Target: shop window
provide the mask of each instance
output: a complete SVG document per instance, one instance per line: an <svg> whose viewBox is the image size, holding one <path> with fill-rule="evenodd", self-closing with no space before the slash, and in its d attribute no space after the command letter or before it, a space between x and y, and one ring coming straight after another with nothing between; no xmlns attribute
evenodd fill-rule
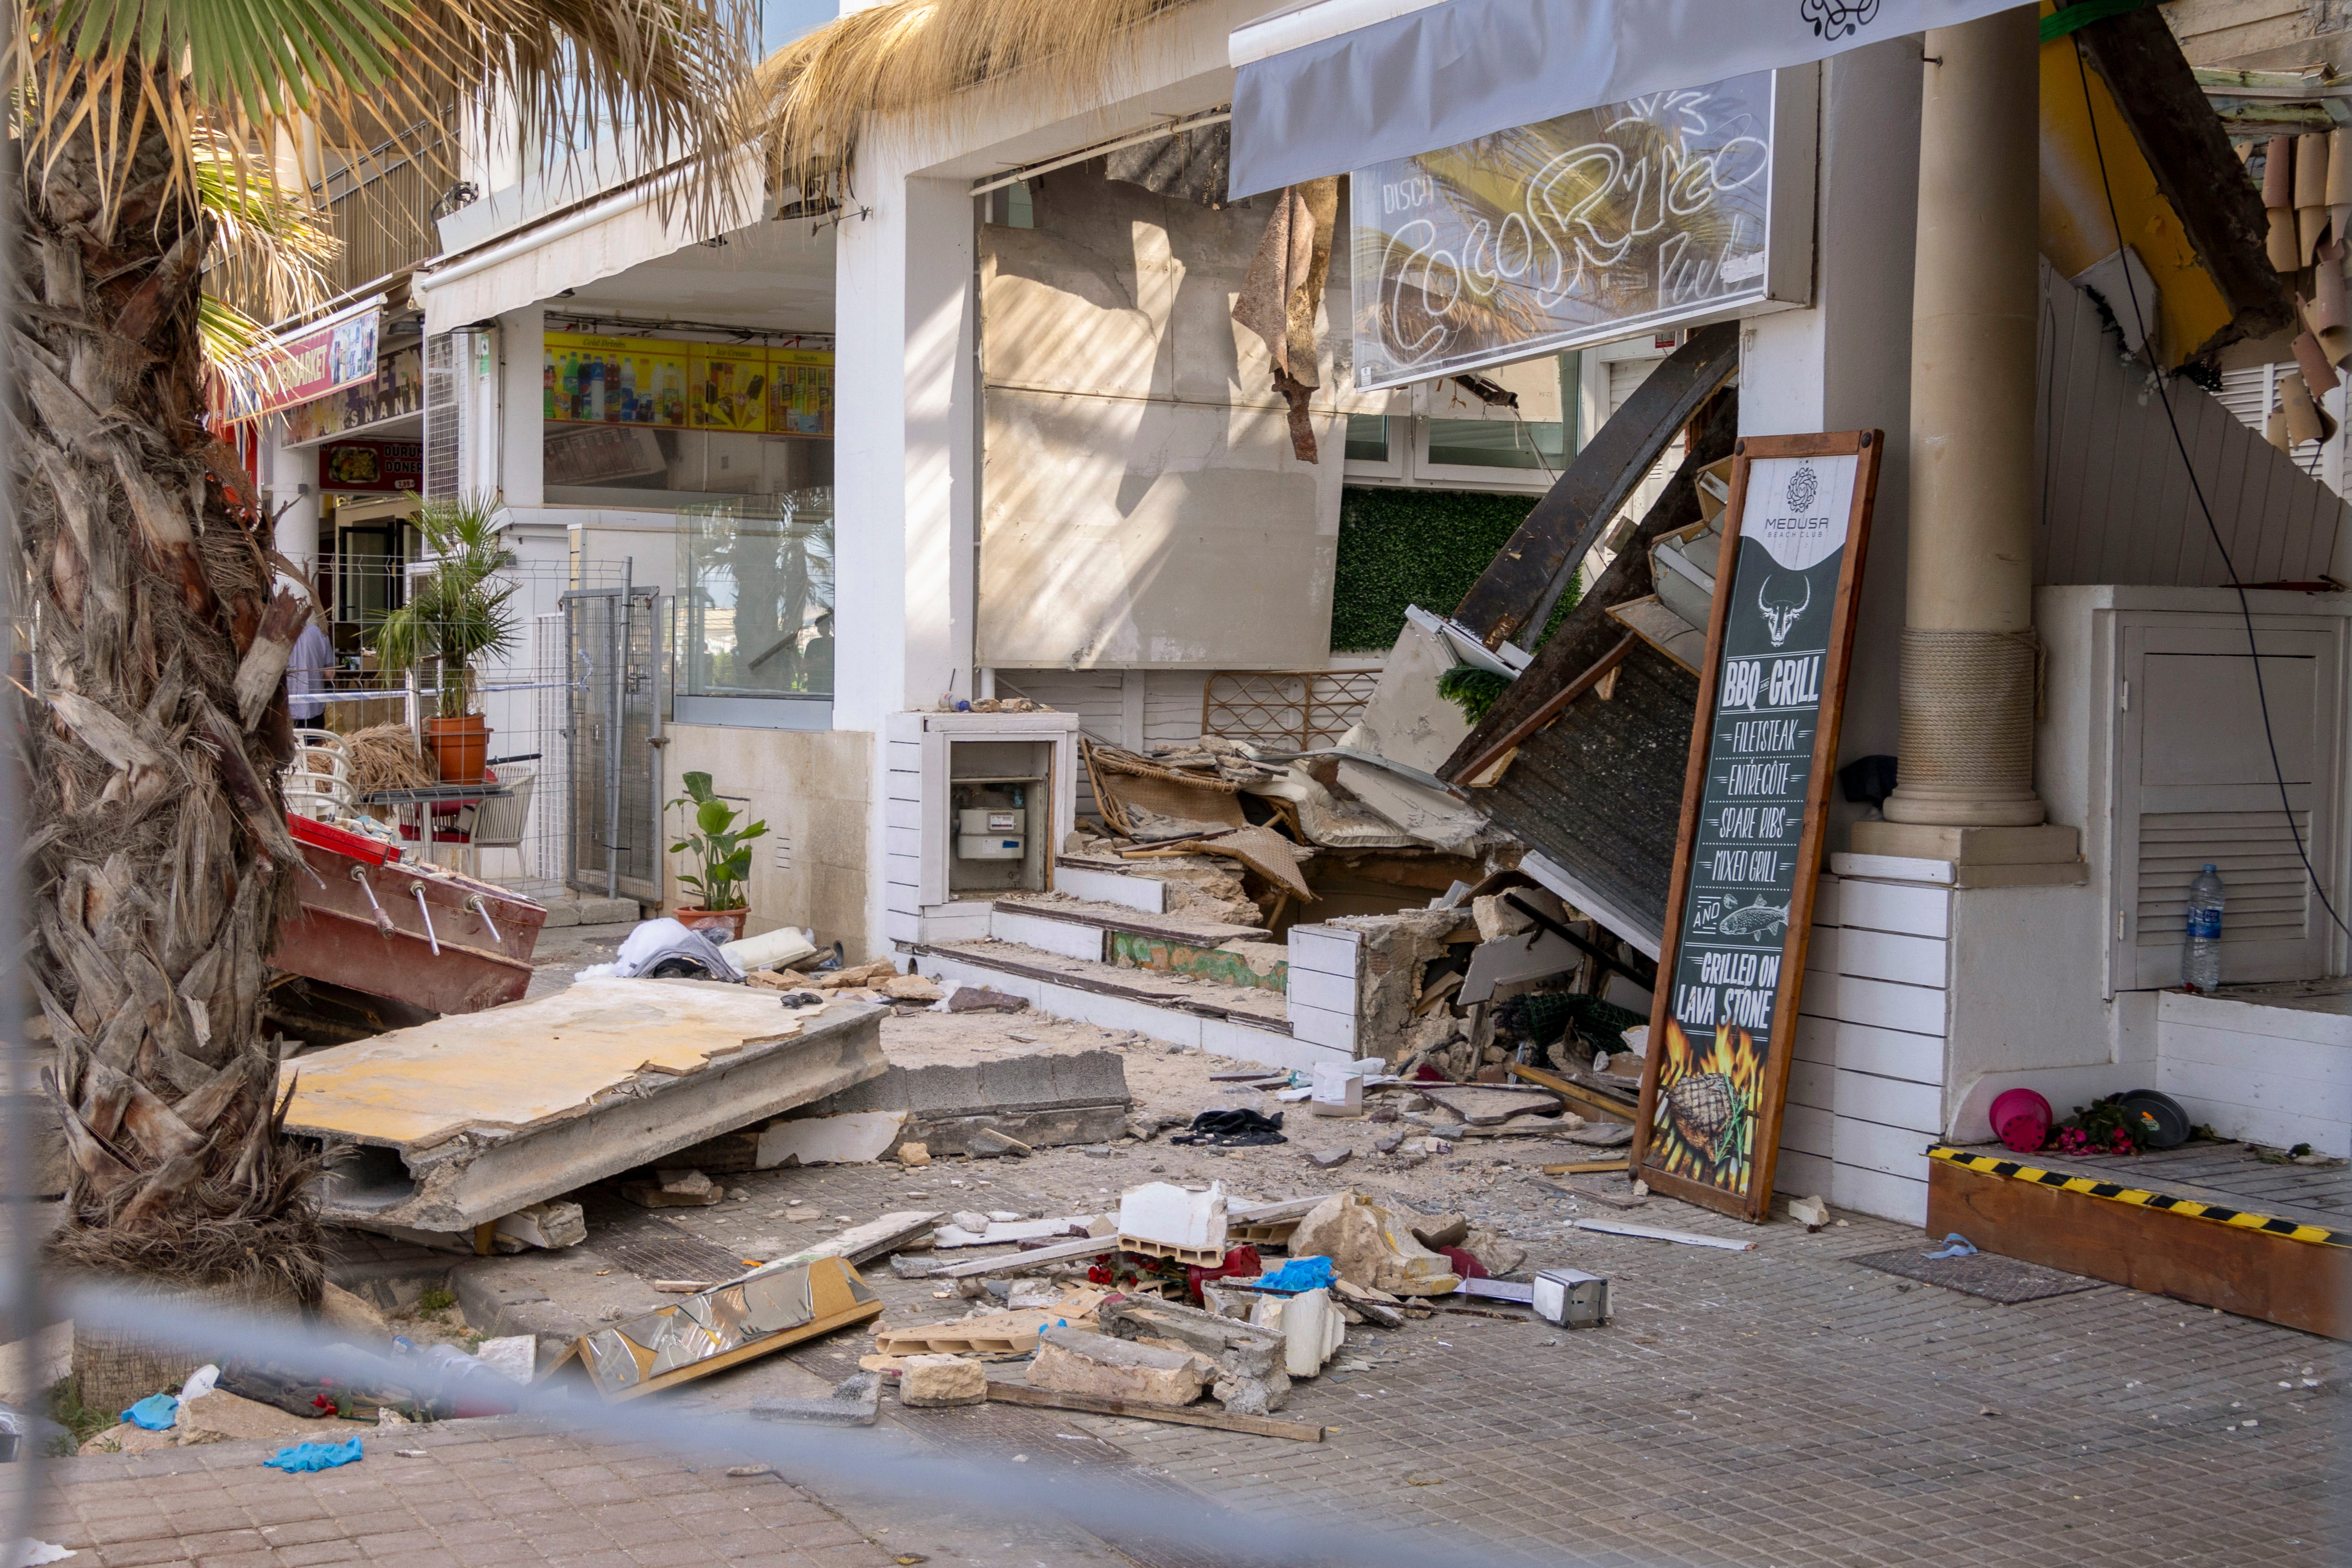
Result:
<svg viewBox="0 0 2352 1568"><path fill-rule="evenodd" d="M830 485L722 503L680 507L678 589L674 597L677 685L673 712L679 722L806 728L829 728L835 665L834 516Z"/></svg>
<svg viewBox="0 0 2352 1568"><path fill-rule="evenodd" d="M1349 415L1347 418L1345 443L1345 459L1351 461L1384 463L1390 458L1389 421L1386 416L1378 415Z"/></svg>
<svg viewBox="0 0 2352 1568"><path fill-rule="evenodd" d="M1542 469L1557 474L1565 465L1565 425L1557 421L1538 422L1437 418L1428 421L1428 462L1434 465L1518 469Z"/></svg>

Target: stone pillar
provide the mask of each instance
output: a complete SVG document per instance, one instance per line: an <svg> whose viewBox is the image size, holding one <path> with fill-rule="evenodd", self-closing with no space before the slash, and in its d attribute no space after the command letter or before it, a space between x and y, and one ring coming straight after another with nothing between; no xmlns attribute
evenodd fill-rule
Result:
<svg viewBox="0 0 2352 1568"><path fill-rule="evenodd" d="M1889 822L1947 828L2032 826L2046 815L2033 786L2036 652L2032 620L2037 274L2038 28L2034 8L2024 6L1926 35L1911 372L1910 518L1901 691L1899 789L1883 808Z"/></svg>

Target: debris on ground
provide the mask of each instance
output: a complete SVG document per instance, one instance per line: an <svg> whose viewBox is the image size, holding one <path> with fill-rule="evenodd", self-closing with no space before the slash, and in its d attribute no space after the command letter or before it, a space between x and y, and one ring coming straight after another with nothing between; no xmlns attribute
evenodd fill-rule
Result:
<svg viewBox="0 0 2352 1568"><path fill-rule="evenodd" d="M922 1353L905 1357L898 1383L900 1404L916 1408L947 1407L982 1404L987 1398L987 1379L982 1363L950 1353Z"/></svg>
<svg viewBox="0 0 2352 1568"><path fill-rule="evenodd" d="M276 1468L289 1474L310 1472L336 1468L361 1460L363 1457L361 1438L354 1436L341 1443L307 1442L288 1447L262 1461L264 1467Z"/></svg>
<svg viewBox="0 0 2352 1568"><path fill-rule="evenodd" d="M656 1169L651 1180L623 1183L620 1187L621 1194L631 1202L648 1208L706 1206L722 1202L724 1191L704 1173L690 1169Z"/></svg>
<svg viewBox="0 0 2352 1568"><path fill-rule="evenodd" d="M878 1420L881 1376L877 1372L860 1371L841 1382L829 1396L822 1398L767 1398L754 1401L748 1413L755 1420L848 1427L875 1426Z"/></svg>
<svg viewBox="0 0 2352 1568"><path fill-rule="evenodd" d="M1121 1340L1076 1327L1058 1327L1044 1331L1027 1381L1034 1387L1154 1405L1184 1405L1198 1400L1215 1370L1214 1363L1197 1352Z"/></svg>

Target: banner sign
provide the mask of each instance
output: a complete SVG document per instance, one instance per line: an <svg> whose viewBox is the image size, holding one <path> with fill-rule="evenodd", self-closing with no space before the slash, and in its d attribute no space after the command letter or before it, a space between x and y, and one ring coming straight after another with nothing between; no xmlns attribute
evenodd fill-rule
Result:
<svg viewBox="0 0 2352 1568"><path fill-rule="evenodd" d="M1659 1190L1759 1221L1768 1213L1831 784L1883 433L1745 438L1738 447L1719 558L1732 568L1718 572L1693 738L1633 1160L1635 1173Z"/></svg>
<svg viewBox="0 0 2352 1568"><path fill-rule="evenodd" d="M376 377L381 309L372 306L359 313L319 328L281 344L280 356L268 365L268 389L255 408L238 417L271 412L316 400L340 389Z"/></svg>
<svg viewBox="0 0 2352 1568"><path fill-rule="evenodd" d="M550 424L632 426L646 429L706 429L823 437L833 436L833 353L822 350L722 344L550 331L544 337L543 416ZM623 447L596 448L616 458Z"/></svg>
<svg viewBox="0 0 2352 1568"><path fill-rule="evenodd" d="M379 357L374 376L287 411L285 443L292 447L342 434L362 431L391 420L417 415L423 407L423 345L414 343Z"/></svg>
<svg viewBox="0 0 2352 1568"><path fill-rule="evenodd" d="M1767 70L1692 89L1664 91L1571 114L1359 171L1350 179L1353 227L1352 305L1356 386L1378 389L1631 335L1643 330L1726 319L1770 299L1776 75ZM1810 206L1801 247L1810 268ZM1811 138L1803 145L1810 190Z"/></svg>
<svg viewBox="0 0 2352 1568"><path fill-rule="evenodd" d="M421 441L340 440L323 445L319 454L319 489L323 491L392 493L422 491L424 480Z"/></svg>

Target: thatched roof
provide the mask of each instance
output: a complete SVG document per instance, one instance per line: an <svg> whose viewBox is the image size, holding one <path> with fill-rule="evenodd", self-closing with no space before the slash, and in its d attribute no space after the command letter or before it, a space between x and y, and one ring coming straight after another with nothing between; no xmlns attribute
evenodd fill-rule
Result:
<svg viewBox="0 0 2352 1568"><path fill-rule="evenodd" d="M892 0L844 16L788 46L761 65L759 76L772 171L781 182L811 190L845 190L862 130L875 119L894 119L908 130L949 129L966 110L965 90L1020 75L1023 88L1055 106L1076 109L1103 90L1115 67L1137 47L1139 28L1193 0Z"/></svg>

